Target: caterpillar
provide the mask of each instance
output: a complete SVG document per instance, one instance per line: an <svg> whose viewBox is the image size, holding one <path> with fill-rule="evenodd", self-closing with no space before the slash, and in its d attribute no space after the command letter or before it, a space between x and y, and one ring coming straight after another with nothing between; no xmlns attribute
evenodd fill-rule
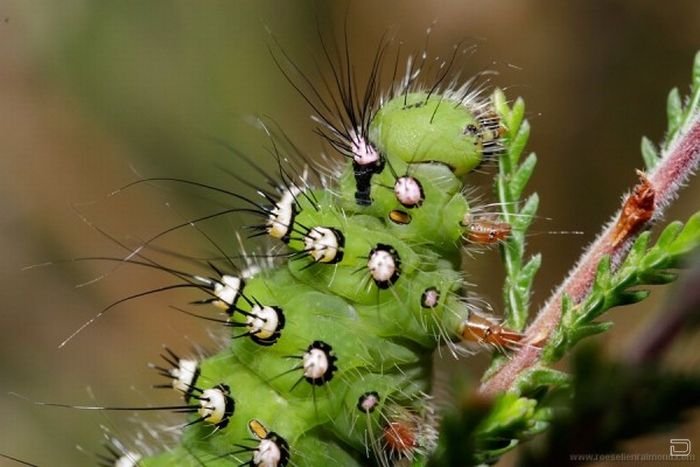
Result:
<svg viewBox="0 0 700 467"><path fill-rule="evenodd" d="M283 54L273 56L293 86L298 87L314 111L318 134L343 157L343 164L325 171L309 164L304 153L294 148L285 135L263 122L277 165L277 174L263 173L270 186L252 186L261 197L253 198L231 188L171 177L143 178L118 191L132 190L142 183L184 184L234 201L234 206L169 228L133 249L112 239L127 251L127 256L81 258L155 269L176 280L175 284L132 295L115 303L177 288L193 289L201 297L174 309L230 328L230 340L224 349L204 358L183 357L166 347L162 364L151 365L167 382L155 386L172 389L180 403L159 407L71 406L67 404L41 404L90 410L161 410L192 414L183 423L180 443L158 454L116 449L106 464L122 466L199 465L242 465L274 467L328 464L330 459L341 465L392 465L403 460L422 460L436 448L438 416L430 396L433 350L446 345L456 356L472 345L488 347L505 354L523 344L519 334L469 300L461 263L463 249L470 245L489 245L508 238L511 227L471 206L463 177L499 157L504 129L485 90L474 79L463 81L451 76L459 47L440 67L436 77L427 77L425 53L419 61L408 58L403 76L382 87L388 43L381 42L364 89L359 88L351 72L350 53L338 64L323 44L336 92L327 97ZM242 254L244 268L215 244L221 255L202 264L209 274L174 269L151 259L148 249L169 232L235 212L249 214L254 220L248 226L252 237L267 237L274 245L267 254ZM237 176L237 186L251 183ZM400 65L397 53L393 74Z"/></svg>
<svg viewBox="0 0 700 467"><path fill-rule="evenodd" d="M337 150L298 125L313 111L287 86L265 49L264 33L256 17L284 38L291 60L276 56L292 79L315 105L320 103L289 61L310 75L314 87L325 96L327 85L314 75L316 62L329 72L320 46L298 52L300 39L305 46L318 44L310 17L318 13L324 25L338 22L339 4L274 3L274 11L263 4L155 8L117 5L71 8L58 16L10 7L2 30L20 47L7 63L14 72L5 82L15 129L5 135L8 216L12 237L22 241L6 251L4 390L32 394L36 399L94 405L92 407L157 408L160 412L66 413L65 409L32 409L10 398L2 463L16 458L42 465L134 465L153 462L175 449L170 463L192 465L253 463L304 465L307 450L323 452L327 442L360 464L420 464L438 429L438 448L427 464L467 465L471 441L489 440L488 453L476 458L489 464L505 450L505 444L525 440L531 432L490 431L449 437L455 416L475 423L484 410L481 398L477 415L461 405L445 407L441 385L455 377L476 383L484 356L457 362L449 355L483 349L496 354L482 384L498 394L507 384L497 384L505 369L516 367L532 344L546 341L544 332L524 342L518 332L535 317L527 308L546 299L549 279L541 277L533 296L527 280L539 266L539 255L525 258L543 246L528 238L524 253L523 226L531 216L534 194L521 204L498 192L499 206L489 196L477 199L471 186L486 185L497 158L499 175L493 188L502 188L503 173L527 172L536 164L548 215L590 231L607 199L615 205L623 179L642 166L635 151L623 151L629 113L645 118L653 115L653 99L637 99L638 95L659 95L670 83L677 58L686 58L693 35L663 34L671 25L662 15L611 16L615 20L601 26L614 34L600 34L601 23L584 19L600 16L595 8L578 8L576 29L539 27L572 17L570 8L523 15L523 8L480 9L470 4L440 6L440 34L430 37L431 50L448 50L440 35L480 38L479 52L466 65L454 65L466 77L485 66L502 71L499 80L522 88L550 160L504 156L498 147L477 151L481 164L459 176L468 208L460 223L462 250L409 240L453 264L455 289L418 283L416 275L406 272L405 254L383 239L378 244L394 248L398 259L382 246L371 264L363 257L351 282L354 287L369 286L374 315L368 318L367 331L374 331L385 303L414 283L420 303L419 327L431 327L446 334L420 346L401 340L403 336L384 339L410 346L421 356L435 347L433 377L409 376L425 388L395 403L380 386L387 369L380 369L375 386L330 413L332 418L294 439L275 423L285 412L276 413L274 421L259 413L244 421L238 389L206 368L228 365L240 341L271 350L287 339L287 331L295 328L285 303L261 302L254 314L248 282L264 281L274 286L274 272L291 261L309 269L337 267L347 260L344 231L331 226L311 227L309 236L289 230L290 241L303 237L304 252L291 249L267 233L270 214L243 200L171 181L140 182L143 177L181 177L234 192L272 210L314 190L340 195L333 201L344 218L346 212L374 209L381 195L397 201L380 219L383 228L398 232L417 223L433 185L416 176L413 166L439 162L385 164L381 172L392 176L378 184L378 173L360 174L360 184L352 173L345 189L339 189L341 167L353 166L353 149L361 163L376 157L358 137L339 165ZM352 5L352 16L362 20L353 27L353 71L361 92L378 30L397 25L408 43L393 39L381 59L384 72L369 107L376 116L394 90L400 90L408 69L422 70L413 80L429 92L443 72L430 55L424 68L420 52L409 66L405 58L394 59L392 49L414 50L422 31L414 31L415 17L422 29L426 18L436 17L435 5ZM102 313L108 314L62 351L54 348L77 327L79 305L64 301L74 280L70 272L86 268L68 265L64 274L13 273L21 266L54 257L111 254L107 264L88 266L121 270L91 289L78 289L81 299L107 292L112 299L125 299ZM309 387L313 397L344 383L344 355L331 339L308 340L283 356L290 369L301 365L283 393L290 400ZM228 385L233 409L225 427L204 421L185 426L201 417L198 395L221 384ZM519 129L527 134L521 101L494 100L500 112L496 140L505 126L504 154L512 155L522 144L514 144ZM115 253L89 242L104 240L92 231L63 234L65 220L70 228L86 229L67 211L66 199L128 247ZM251 148L249 138L266 139L262 131L235 132L236 115L267 112L262 125L275 135ZM455 330L429 311L442 311L445 300L459 297L468 316ZM530 402L504 395L500 420L522 413L539 425L544 418L532 413ZM545 241L544 263L559 262L562 274L575 249L563 242ZM351 445L328 433L336 420L351 418L350 427L366 435L362 443ZM80 202L137 178L140 181L127 193L90 206ZM686 102L677 90L669 96L669 136L678 123L678 107L697 102L697 93ZM500 302L500 270L503 265L507 279L503 285L503 323L474 294ZM200 137L202 133L216 135L245 156L225 153L231 160L208 162L226 151ZM667 48L628 47L646 43L649 18L663 19L654 22L655 39L671 39ZM647 168L653 167L660 153L648 139L642 144ZM519 393L546 405L540 389L509 385ZM614 327L625 332L641 321L636 309ZM155 231L192 220L175 235L165 234L149 242ZM527 184L508 177L506 187L527 194ZM325 373L314 373L325 357L331 378L320 386ZM674 32L692 15L673 15ZM566 83L584 83L583 92L567 93ZM244 237L261 234L237 248L236 230ZM83 385L94 385L98 395L84 397ZM429 239L442 232L439 225L424 230ZM298 291L292 287L278 289L286 300ZM174 287L161 293L153 285L158 280ZM197 220L220 209L219 221ZM245 431L246 438L228 436L234 426ZM159 295L135 304L139 292ZM185 407L193 413L171 413L167 407ZM277 324L256 315L273 311ZM252 373L266 380L277 377L261 370ZM330 131L320 115L317 131ZM326 116L344 117L333 105ZM38 241L32 250L23 251L33 236ZM330 50L336 64L345 52ZM639 226L619 218L615 226ZM99 447L102 425L110 426ZM488 90L479 99L490 107ZM337 125L346 131L357 127L345 123ZM657 63L654 49L666 53ZM539 33L512 35L516 29ZM270 195L271 200L257 195L257 189ZM621 239L637 229L623 229ZM617 345L624 341L617 336L609 341ZM332 71L325 77L333 89Z"/></svg>

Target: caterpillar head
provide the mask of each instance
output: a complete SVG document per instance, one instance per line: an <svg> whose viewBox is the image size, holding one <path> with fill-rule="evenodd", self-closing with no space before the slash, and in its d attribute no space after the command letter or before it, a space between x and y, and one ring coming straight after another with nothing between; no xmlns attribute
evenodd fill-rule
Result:
<svg viewBox="0 0 700 467"><path fill-rule="evenodd" d="M428 162L440 162L451 168L456 175L464 175L479 165L484 158L484 152L489 153L497 143L500 134L498 121L491 116L480 117L481 108L470 99L461 99L457 93L449 93L434 95L428 92L412 92L392 98L379 109L371 123L369 134L370 139L382 154L388 154L407 163Z"/></svg>

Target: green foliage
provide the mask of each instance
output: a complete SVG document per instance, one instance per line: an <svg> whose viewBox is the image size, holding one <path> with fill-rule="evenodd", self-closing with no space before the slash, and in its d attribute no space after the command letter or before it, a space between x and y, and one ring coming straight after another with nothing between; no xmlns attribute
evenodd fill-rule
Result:
<svg viewBox="0 0 700 467"><path fill-rule="evenodd" d="M520 396L513 392L501 394L491 401L467 391L460 406L446 416L441 426L441 442L429 465L439 466L446 465L477 465L494 463L505 453L511 450L524 441L540 433L547 428L551 415L550 409L541 406L535 398Z"/></svg>
<svg viewBox="0 0 700 467"><path fill-rule="evenodd" d="M548 404L556 414L545 436L526 446L518 466L567 465L571 462L571 455L619 451L619 441L652 432L682 419L684 411L700 404L700 374L683 374L653 365L637 366L628 364L623 361L613 361L603 355L599 348L590 345L581 347L574 355L572 363L573 383L569 391L560 391L549 398Z"/></svg>
<svg viewBox="0 0 700 467"><path fill-rule="evenodd" d="M493 96L494 107L501 118L506 130L504 137L505 153L499 158L499 172L495 182L495 188L501 205L503 220L511 225L512 233L502 246L501 251L506 272L506 279L504 285L504 310L506 325L515 330L522 330L529 314L529 303L533 280L541 264L541 256L538 254L531 257L524 263L525 237L527 230L531 224L538 207L539 199L536 193L531 194L524 203L520 202L523 192L534 171L537 161L536 155L532 152L521 162L523 152L529 138L530 128L528 121L524 120L525 104L521 97L517 99L511 108L508 104L502 90L497 90Z"/></svg>
<svg viewBox="0 0 700 467"><path fill-rule="evenodd" d="M491 400L468 393L454 412L447 415L441 427L442 441L429 465L477 465L494 463L506 452L541 433L546 433L527 444L517 464L525 466L554 465L568 465L570 454L603 453L611 451L619 441L650 432L682 419L684 411L700 404L700 374L683 374L652 365L641 367L607 359L596 346L584 346L574 354L571 375L543 367L532 368L520 378L515 391L502 394Z"/></svg>
<svg viewBox="0 0 700 467"><path fill-rule="evenodd" d="M663 149L666 150L682 129L695 117L700 109L700 51L695 56L693 67L691 83L689 95L684 105L678 88L673 88L669 93L667 100L667 129ZM649 138L643 137L641 143L641 148L642 156L648 171L650 171L656 166L660 159L661 155L659 150Z"/></svg>
<svg viewBox="0 0 700 467"><path fill-rule="evenodd" d="M531 395L539 393L544 389L553 388L565 388L569 386L571 381L571 375L565 372L559 371L539 364L531 368L519 377L513 390L520 394Z"/></svg>
<svg viewBox="0 0 700 467"><path fill-rule="evenodd" d="M431 457L428 466L437 467L449 465L472 465L477 464L477 457L482 450L480 441L476 435L477 431L483 422L489 415L493 407L493 402L476 396L472 393L466 390L456 408L445 416L441 424L440 433L440 443L436 451Z"/></svg>
<svg viewBox="0 0 700 467"><path fill-rule="evenodd" d="M665 284L675 280L676 274L671 270L682 266L682 260L695 249L700 247L700 211L689 219L684 226L681 222L673 222L664 229L653 247L648 248L651 232L646 232L640 235L633 245L627 257L617 269L613 271L610 258L606 257L600 262L591 292L582 303L575 305L566 298L562 304L562 316L558 329L544 352L544 363L551 363L559 359L579 341L585 337L601 333L609 329L612 323L596 321L603 313L613 307L635 303L645 299L649 294L648 290L636 288L647 285Z"/></svg>

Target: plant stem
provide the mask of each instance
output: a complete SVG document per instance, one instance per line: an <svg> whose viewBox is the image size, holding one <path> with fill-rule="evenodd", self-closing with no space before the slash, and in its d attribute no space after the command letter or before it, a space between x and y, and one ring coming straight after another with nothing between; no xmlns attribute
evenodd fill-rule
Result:
<svg viewBox="0 0 700 467"><path fill-rule="evenodd" d="M490 395L509 390L519 375L539 362L543 348L560 321L562 300L565 294L571 299L574 304L581 302L588 294L595 277L599 262L605 256L611 256L614 264L618 264L625 254L632 241L644 229L636 228L627 235L622 242L615 238L619 234L618 221L630 198L625 196L625 203L593 243L586 251L564 281L557 289L525 332L526 340L530 345L525 345L487 380L482 383L480 390L483 394ZM648 176L654 195L653 217L639 226L646 228L662 217L665 210L700 164L700 114L693 117L684 131L680 131L668 146L658 164Z"/></svg>

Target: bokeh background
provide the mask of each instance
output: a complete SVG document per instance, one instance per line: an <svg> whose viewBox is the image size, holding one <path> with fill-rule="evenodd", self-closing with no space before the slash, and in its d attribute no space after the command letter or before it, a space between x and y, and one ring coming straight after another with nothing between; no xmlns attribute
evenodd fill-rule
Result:
<svg viewBox="0 0 700 467"><path fill-rule="evenodd" d="M368 67L381 34L389 30L403 50L420 51L434 21L428 52L444 57L459 40L477 48L465 65L465 75L487 69L499 72L490 83L506 88L508 96L525 96L533 131L530 146L541 161L530 187L541 195L540 215L529 247L545 255L533 303L540 305L619 203L623 190L635 182L634 169L642 166L638 145L643 134L660 141L665 127L665 96L673 85L686 91L693 57L700 44L700 4L696 1L602 1L486 0L351 2L262 1L176 2L4 1L0 4L0 234L2 258L0 269L0 451L43 465L94 465L91 452L100 450L104 426L127 440L144 430L139 416L81 412L34 406L7 393L13 391L31 399L81 403L137 404L172 403L172 395L149 389L160 380L146 366L166 344L183 353L196 341L216 348L206 325L167 308L180 302L177 295L154 296L115 308L59 351L57 344L104 306L131 293L167 283L167 278L149 271L92 263L65 263L23 271L22 267L47 261L93 255L121 255L125 253L84 221L77 212L130 246L191 216L218 209L226 200L179 187L142 186L109 198L108 193L140 176L178 176L241 188L226 170L257 179L240 159L213 141L219 138L252 156L263 166L272 167L264 134L253 124L257 116L270 116L313 158L323 150L308 118L311 111L278 71L268 49L276 40L300 68L314 73L320 52L316 23L329 35L341 35L345 17L358 76ZM672 299L673 288L665 288L638 306L612 311L616 329L602 339L612 354L618 352L642 329L651 314ZM499 309L502 272L496 250L468 260L469 275L483 297ZM699 426L697 413L687 424L629 446L633 452L666 452L669 437L691 438ZM163 248L195 256L211 253L212 247L192 228L159 243ZM700 207L700 183L694 180L668 215L668 219L685 219ZM685 336L676 346L669 364L697 370L697 339ZM233 232L244 220L232 217L206 227L215 240L235 249ZM477 377L487 358L475 357L462 370ZM582 230L583 236L548 235L549 230ZM488 195L488 176L472 179ZM88 286L75 287L103 274L107 277ZM156 423L177 423L166 416L156 417Z"/></svg>

